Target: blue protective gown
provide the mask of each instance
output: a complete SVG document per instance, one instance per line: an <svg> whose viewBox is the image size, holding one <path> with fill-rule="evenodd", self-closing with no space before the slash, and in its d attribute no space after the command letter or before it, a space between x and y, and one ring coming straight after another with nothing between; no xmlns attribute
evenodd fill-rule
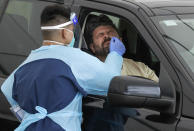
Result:
<svg viewBox="0 0 194 131"><path fill-rule="evenodd" d="M114 76L120 75L122 64L122 57L115 52L111 52L107 57L104 63L95 57L92 56L75 48L68 47L59 45L52 45L48 46L43 46L38 49L32 51L25 61L8 77L1 87L2 91L11 105L19 105L25 112L24 117L20 125L16 130L17 131L29 130L38 131L65 131L81 131L82 111L82 97L88 94L103 95L107 95L107 93L110 81Z"/></svg>

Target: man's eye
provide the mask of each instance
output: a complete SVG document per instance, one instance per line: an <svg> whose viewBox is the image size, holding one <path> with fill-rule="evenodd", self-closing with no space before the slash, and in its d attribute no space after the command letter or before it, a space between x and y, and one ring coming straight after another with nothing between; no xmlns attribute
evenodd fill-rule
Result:
<svg viewBox="0 0 194 131"><path fill-rule="evenodd" d="M109 35L115 35L116 33L112 31L111 32L110 30Z"/></svg>
<svg viewBox="0 0 194 131"><path fill-rule="evenodd" d="M99 38L103 36L105 34L102 33L98 34L97 38L98 37Z"/></svg>

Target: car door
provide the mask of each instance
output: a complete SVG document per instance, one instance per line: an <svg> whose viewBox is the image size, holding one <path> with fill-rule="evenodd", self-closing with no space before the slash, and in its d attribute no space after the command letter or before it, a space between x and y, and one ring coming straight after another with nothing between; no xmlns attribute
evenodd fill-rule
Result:
<svg viewBox="0 0 194 131"><path fill-rule="evenodd" d="M159 66L157 66L159 78L159 85L161 89L163 95L162 97L172 102L171 108L164 108L158 111L146 108L136 108L137 114L134 116L125 112L130 112L130 108L123 108L118 112L128 117L124 123L124 128L119 130L144 131L175 131L177 123L179 120L181 113L181 98L182 100L181 87L180 82L176 72L171 62L176 62L176 60L171 61L168 57L170 52L166 53L164 45L160 45L158 39L155 34L157 34L157 29L153 26L151 26L151 22L149 18L144 11L140 9L138 5L125 1L120 1L108 0L104 1L98 0L94 1L80 0L74 0L74 4L72 8L79 15L80 25L84 28L85 19L88 13L92 11L97 11L95 12L110 14L125 19L129 23L131 23L138 33L143 39L144 43L146 43L145 49L148 48L153 57L156 57L159 62ZM88 99L85 100L83 104L83 111L87 116L87 112L90 116L90 110L99 110L103 107L104 99L101 97L92 96L88 96ZM103 129L103 119L101 123L102 129Z"/></svg>

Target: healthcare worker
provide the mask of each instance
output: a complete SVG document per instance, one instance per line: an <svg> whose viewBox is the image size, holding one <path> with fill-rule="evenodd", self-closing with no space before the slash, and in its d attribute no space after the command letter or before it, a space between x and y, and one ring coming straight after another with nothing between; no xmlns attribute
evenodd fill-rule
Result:
<svg viewBox="0 0 194 131"><path fill-rule="evenodd" d="M122 56L125 51L124 45L116 38L112 38L110 46L110 52L104 63L92 56L75 48L72 47L74 43L73 24L76 24L77 20L75 16L70 17L70 11L62 6L54 5L45 8L41 15L41 26L44 41L42 46L36 50L32 50L30 54L27 58L8 78L1 87L2 91L11 105L11 109L22 123L14 130L17 131L81 131L82 111L82 97L88 94L107 95L107 92L110 81L114 76L120 75L122 63Z"/></svg>

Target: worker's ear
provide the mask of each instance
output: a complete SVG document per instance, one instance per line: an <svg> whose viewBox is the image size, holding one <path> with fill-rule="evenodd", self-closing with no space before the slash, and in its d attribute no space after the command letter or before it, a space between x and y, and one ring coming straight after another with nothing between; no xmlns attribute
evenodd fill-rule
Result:
<svg viewBox="0 0 194 131"><path fill-rule="evenodd" d="M95 54L94 44L92 42L89 46L93 54L94 53Z"/></svg>
<svg viewBox="0 0 194 131"><path fill-rule="evenodd" d="M65 41L67 38L67 31L64 29L62 29L61 32L61 39L62 37Z"/></svg>

